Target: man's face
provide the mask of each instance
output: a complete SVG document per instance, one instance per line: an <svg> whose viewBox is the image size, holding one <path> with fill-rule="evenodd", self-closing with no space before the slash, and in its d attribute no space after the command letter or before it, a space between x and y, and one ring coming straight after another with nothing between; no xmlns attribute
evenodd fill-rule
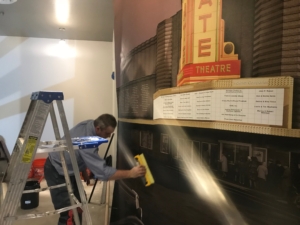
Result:
<svg viewBox="0 0 300 225"><path fill-rule="evenodd" d="M104 138L108 138L112 136L111 135L114 131L116 129L110 126L107 127L103 129L100 128L100 126L99 126L95 127L95 128L97 136Z"/></svg>

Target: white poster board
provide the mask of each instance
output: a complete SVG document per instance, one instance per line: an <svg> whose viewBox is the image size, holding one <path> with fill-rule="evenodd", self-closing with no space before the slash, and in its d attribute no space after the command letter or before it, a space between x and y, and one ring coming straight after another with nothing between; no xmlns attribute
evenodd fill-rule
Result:
<svg viewBox="0 0 300 225"><path fill-rule="evenodd" d="M154 119L172 119L195 120L220 121L246 123L283 126L284 88L272 88L270 89L233 89L211 90L199 91L158 96L154 101L153 114Z"/></svg>

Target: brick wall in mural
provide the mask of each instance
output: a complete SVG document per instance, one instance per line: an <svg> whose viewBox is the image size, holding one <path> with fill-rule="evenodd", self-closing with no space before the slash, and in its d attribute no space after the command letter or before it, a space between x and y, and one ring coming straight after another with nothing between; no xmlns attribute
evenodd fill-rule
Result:
<svg viewBox="0 0 300 225"><path fill-rule="evenodd" d="M300 26L299 22L300 14L299 1L283 1L279 0L275 1L260 1L256 0L255 2L253 52L253 77L278 76L290 76L294 77L293 126L293 128L300 128L300 82L299 78L300 74L300 65L299 60L300 54L299 50L300 34L299 30Z"/></svg>
<svg viewBox="0 0 300 225"><path fill-rule="evenodd" d="M154 91L149 93L149 97L153 95L155 91L160 89L174 87L178 85L178 75L181 70L180 66L182 35L182 10L170 18L163 21L157 25L157 32L155 36L135 47L125 58L122 68L121 75L124 83L118 89L118 93L123 93L125 88L127 90L131 82L138 83L141 78L141 83L145 76L153 75L155 80L155 86L148 89ZM238 71L241 77L251 77L252 69L253 24L254 4L250 1L238 1L238 3L229 1L225 1L222 5L223 18L227 25L223 27L222 39L225 44L234 45L234 51L227 55L235 58L239 55L238 66ZM126 114L123 110L123 105L127 105L128 110L134 111L136 104L131 100L131 97L127 98L122 97L124 100L119 108L119 112L122 116ZM140 114L130 114L130 118L149 118L149 114L145 117ZM214 68L220 68L220 72L231 66L227 62L227 68L225 62L221 70L221 65L215 65ZM230 13L230 8L231 4L235 5L237 12L234 16ZM235 20L238 15L243 19ZM126 93L135 93L130 90ZM247 30L243 29L247 26Z"/></svg>

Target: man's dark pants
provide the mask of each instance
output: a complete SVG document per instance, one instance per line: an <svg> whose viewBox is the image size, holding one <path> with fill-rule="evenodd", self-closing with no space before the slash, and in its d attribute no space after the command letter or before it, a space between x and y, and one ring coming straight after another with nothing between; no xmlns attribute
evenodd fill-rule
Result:
<svg viewBox="0 0 300 225"><path fill-rule="evenodd" d="M69 194L67 190L67 187L59 187L61 188L51 189L50 192L52 200L55 210L70 206L70 201ZM50 161L48 157L47 159L44 168L44 174L48 187L66 183L65 178L64 176L59 175L57 171ZM71 225L75 224L72 218L72 210L64 212L63 211L60 215L59 222L58 220L58 225ZM75 176L70 176L71 183L73 188L73 192L77 199L80 201L80 196L78 190L77 184L76 183ZM81 215L82 215L78 209L80 219L81 221Z"/></svg>

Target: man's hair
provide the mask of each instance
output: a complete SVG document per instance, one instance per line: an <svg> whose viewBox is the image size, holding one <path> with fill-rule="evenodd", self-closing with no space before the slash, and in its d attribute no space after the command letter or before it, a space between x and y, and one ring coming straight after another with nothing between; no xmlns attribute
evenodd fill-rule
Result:
<svg viewBox="0 0 300 225"><path fill-rule="evenodd" d="M95 127L100 126L101 130L102 129L106 128L110 126L114 128L117 126L117 122L114 116L110 114L104 114L100 115L95 121L94 119L94 125Z"/></svg>

